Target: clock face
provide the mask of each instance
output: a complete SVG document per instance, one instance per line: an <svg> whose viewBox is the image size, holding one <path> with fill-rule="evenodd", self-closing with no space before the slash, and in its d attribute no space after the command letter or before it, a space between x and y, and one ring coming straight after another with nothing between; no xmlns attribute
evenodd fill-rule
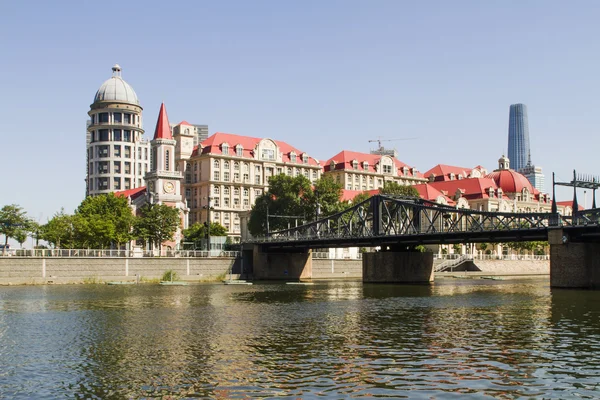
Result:
<svg viewBox="0 0 600 400"><path fill-rule="evenodd" d="M163 188L166 193L173 193L175 188L173 182L169 181L168 181L163 184Z"/></svg>

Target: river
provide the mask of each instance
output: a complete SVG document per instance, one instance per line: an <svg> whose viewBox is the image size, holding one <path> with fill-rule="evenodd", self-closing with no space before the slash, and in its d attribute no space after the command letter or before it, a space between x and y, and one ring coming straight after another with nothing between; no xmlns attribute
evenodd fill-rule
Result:
<svg viewBox="0 0 600 400"><path fill-rule="evenodd" d="M412 398L462 398L466 396L500 398L600 398L600 291L550 290L548 279L508 280L500 281L446 278L427 286L364 284L360 282L319 282L306 286L277 283L257 283L251 286L208 284L168 287L146 284L132 286L66 285L0 287L0 398L17 399L95 398L100 399L158 398L356 398L365 397Z"/></svg>

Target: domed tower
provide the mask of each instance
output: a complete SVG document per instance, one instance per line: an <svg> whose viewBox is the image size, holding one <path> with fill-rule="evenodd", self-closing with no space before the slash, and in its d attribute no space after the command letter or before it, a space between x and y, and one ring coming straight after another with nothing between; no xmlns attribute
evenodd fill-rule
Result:
<svg viewBox="0 0 600 400"><path fill-rule="evenodd" d="M86 195L90 196L106 193L136 188L144 186L144 176L149 170L149 161L150 143L143 138L142 108L134 90L121 76L121 67L117 64L112 67L112 77L105 81L98 90L90 107L87 131L87 164Z"/></svg>

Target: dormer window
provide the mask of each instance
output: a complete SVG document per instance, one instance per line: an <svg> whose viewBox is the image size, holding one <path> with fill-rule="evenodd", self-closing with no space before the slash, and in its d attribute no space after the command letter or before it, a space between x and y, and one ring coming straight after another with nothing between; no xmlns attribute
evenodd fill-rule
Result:
<svg viewBox="0 0 600 400"><path fill-rule="evenodd" d="M236 147L236 156L241 157L243 156L243 146L242 146L238 144Z"/></svg>
<svg viewBox="0 0 600 400"><path fill-rule="evenodd" d="M302 161L304 164L308 164L308 155L305 153L303 153L302 156Z"/></svg>
<svg viewBox="0 0 600 400"><path fill-rule="evenodd" d="M364 161L363 164L363 169L366 171L368 171L369 167L369 163L366 161Z"/></svg>
<svg viewBox="0 0 600 400"><path fill-rule="evenodd" d="M391 174L392 172L392 167L391 165L383 164L383 173L387 174Z"/></svg>
<svg viewBox="0 0 600 400"><path fill-rule="evenodd" d="M418 172L419 171L415 168L412 168L412 173L413 177L416 177Z"/></svg>
<svg viewBox="0 0 600 400"><path fill-rule="evenodd" d="M290 160L292 163L296 163L297 161L297 156L295 152L291 152L290 155Z"/></svg>
<svg viewBox="0 0 600 400"><path fill-rule="evenodd" d="M357 160L353 160L352 162L352 166L354 170L357 170L358 168L358 162Z"/></svg>
<svg viewBox="0 0 600 400"><path fill-rule="evenodd" d="M449 176L450 176L450 180L454 180L455 178L455 174L454 173L450 173Z"/></svg>
<svg viewBox="0 0 600 400"><path fill-rule="evenodd" d="M336 165L335 161L331 161L330 166L330 170L334 170L336 169Z"/></svg>
<svg viewBox="0 0 600 400"><path fill-rule="evenodd" d="M405 165L405 167L403 167L403 175L406 176L408 175L408 169Z"/></svg>
<svg viewBox="0 0 600 400"><path fill-rule="evenodd" d="M490 198L494 198L495 197L494 195L494 191L493 187L490 187L488 190L488 194Z"/></svg>
<svg viewBox="0 0 600 400"><path fill-rule="evenodd" d="M228 155L229 153L229 145L227 143L223 143L221 146L222 152L223 154Z"/></svg>

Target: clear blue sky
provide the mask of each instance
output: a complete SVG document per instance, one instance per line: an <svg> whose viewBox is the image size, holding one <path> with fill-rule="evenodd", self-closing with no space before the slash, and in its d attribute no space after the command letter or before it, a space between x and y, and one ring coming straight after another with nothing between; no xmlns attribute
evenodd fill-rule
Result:
<svg viewBox="0 0 600 400"><path fill-rule="evenodd" d="M374 139L418 138L410 141L389 142L399 150L399 159L424 171L439 163L472 167L480 163L492 171L506 148L509 104L521 102L528 105L533 162L543 167L549 182L553 171L562 179L569 180L574 167L582 172L600 174L598 162L600 114L600 1L353 1L106 1L37 1L0 1L0 43L2 86L0 101L0 205L18 203L34 218L44 222L62 207L71 213L83 199L85 187L85 125L90 104L98 87L110 76L113 63L122 65L124 79L134 87L144 108L145 129L152 134L161 102L165 101L171 122L186 121L208 125L211 134L217 131L284 140L319 159L327 159L343 149L368 152ZM571 193L564 191L559 198L568 199Z"/></svg>

